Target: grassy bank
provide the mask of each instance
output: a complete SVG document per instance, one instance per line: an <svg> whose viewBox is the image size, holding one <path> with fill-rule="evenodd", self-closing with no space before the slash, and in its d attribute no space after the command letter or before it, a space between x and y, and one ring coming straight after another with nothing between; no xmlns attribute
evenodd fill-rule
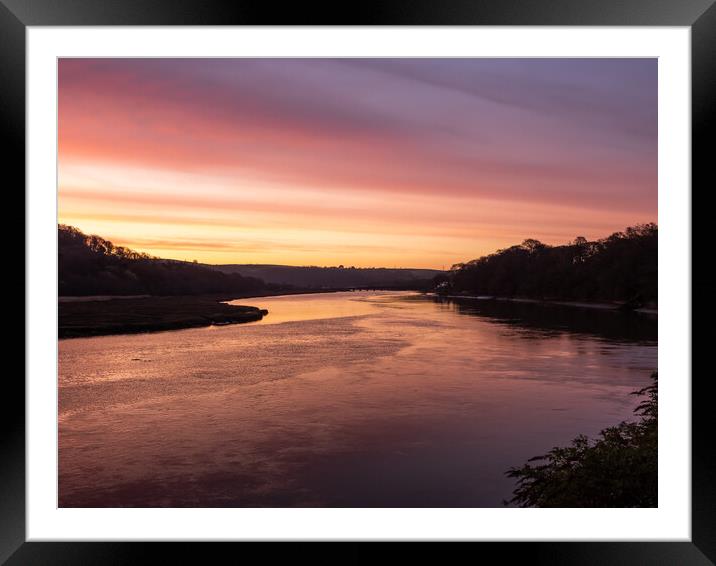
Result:
<svg viewBox="0 0 716 566"><path fill-rule="evenodd" d="M214 296L177 296L173 297L147 297L114 299L98 301L60 302L58 306L58 338L66 338L159 331L208 326L214 324L228 324L248 322L259 320L269 312L253 306L241 306L229 305L220 301L228 299Z"/></svg>
<svg viewBox="0 0 716 566"><path fill-rule="evenodd" d="M262 319L269 311L257 307L230 305L224 301L247 299L252 302L262 297L345 292L353 290L349 288L330 289L291 289L237 293L227 296L208 295L190 296L113 296L59 297L58 306L58 338L67 338L173 330L211 325L250 322Z"/></svg>

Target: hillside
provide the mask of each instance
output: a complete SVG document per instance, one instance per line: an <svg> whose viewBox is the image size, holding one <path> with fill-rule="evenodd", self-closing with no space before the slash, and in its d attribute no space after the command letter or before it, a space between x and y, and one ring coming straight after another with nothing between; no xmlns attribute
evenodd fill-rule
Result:
<svg viewBox="0 0 716 566"><path fill-rule="evenodd" d="M579 237L569 244L550 246L533 239L526 240L522 243L466 263L455 265L449 274L435 278L436 290L444 294L459 294L552 299L623 302L634 308L647 304L655 304L658 298L658 228L656 224L641 224L615 233L603 239L592 241Z"/></svg>
<svg viewBox="0 0 716 566"><path fill-rule="evenodd" d="M429 288L433 278L444 272L428 269L369 268L341 267L320 267L310 266L302 267L279 265L235 265L219 265L205 266L229 274L239 274L243 276L259 278L269 284L290 285L298 288L315 289L358 287L366 288L413 289Z"/></svg>
<svg viewBox="0 0 716 566"><path fill-rule="evenodd" d="M125 248L116 246L111 242L95 235L86 235L76 228L70 226L58 225L58 286L59 296L118 295L181 295L259 293L265 291L266 286L262 280L237 274L225 273L196 264L159 259Z"/></svg>
<svg viewBox="0 0 716 566"><path fill-rule="evenodd" d="M426 269L356 268L332 267L300 267L276 265L211 265L156 258L114 244L110 241L95 235L87 235L72 226L58 225L59 296L118 295L178 295L227 294L245 295L249 293L263 294L273 291L356 288L411 289L427 289L431 287L433 278L444 272Z"/></svg>

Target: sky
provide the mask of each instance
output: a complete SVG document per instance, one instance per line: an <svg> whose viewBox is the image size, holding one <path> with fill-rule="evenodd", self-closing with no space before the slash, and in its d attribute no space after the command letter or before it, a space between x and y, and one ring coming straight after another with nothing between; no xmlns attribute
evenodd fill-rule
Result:
<svg viewBox="0 0 716 566"><path fill-rule="evenodd" d="M576 237L599 238L638 223L657 221L657 59L616 59L109 59L59 59L58 158L59 221L155 256L203 262L445 268L533 238L549 244L567 243Z"/></svg>

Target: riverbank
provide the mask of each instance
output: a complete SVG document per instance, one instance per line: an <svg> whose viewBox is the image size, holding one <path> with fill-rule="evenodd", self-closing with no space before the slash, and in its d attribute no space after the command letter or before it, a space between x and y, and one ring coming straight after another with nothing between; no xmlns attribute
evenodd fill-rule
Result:
<svg viewBox="0 0 716 566"><path fill-rule="evenodd" d="M253 322L262 319L269 311L257 307L229 304L229 301L257 299L280 296L345 292L353 289L286 289L282 290L269 290L263 293L250 292L219 296L211 295L187 296L153 296L149 295L115 296L98 295L92 296L60 296L58 302L58 335L59 339L68 338L138 333Z"/></svg>
<svg viewBox="0 0 716 566"><path fill-rule="evenodd" d="M66 338L151 332L217 325L224 325L257 321L269 314L267 310L251 306L230 305L223 302L227 297L203 296L151 296L153 297L114 298L102 300L58 302L58 335L60 339Z"/></svg>
<svg viewBox="0 0 716 566"><path fill-rule="evenodd" d="M611 303L579 301L552 300L509 297L478 296L468 295L443 295L436 293L426 293L428 295L450 299L487 300L502 301L554 305L605 310L623 310L623 304L619 303ZM644 314L658 315L658 308L642 308L628 309L632 312L636 312Z"/></svg>

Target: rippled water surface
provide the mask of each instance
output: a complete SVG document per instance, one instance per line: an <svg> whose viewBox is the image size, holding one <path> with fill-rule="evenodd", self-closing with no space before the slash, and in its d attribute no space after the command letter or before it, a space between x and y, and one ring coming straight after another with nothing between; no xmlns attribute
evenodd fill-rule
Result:
<svg viewBox="0 0 716 566"><path fill-rule="evenodd" d="M656 319L605 311L494 301L446 302L410 293L359 292L244 299L235 302L269 309L269 316L257 323L135 335L62 340L59 347L59 506L102 507L380 506L494 507L510 496L513 484L504 471L581 433L591 434L631 416L637 399L629 393L648 384L650 372L657 366Z"/></svg>

